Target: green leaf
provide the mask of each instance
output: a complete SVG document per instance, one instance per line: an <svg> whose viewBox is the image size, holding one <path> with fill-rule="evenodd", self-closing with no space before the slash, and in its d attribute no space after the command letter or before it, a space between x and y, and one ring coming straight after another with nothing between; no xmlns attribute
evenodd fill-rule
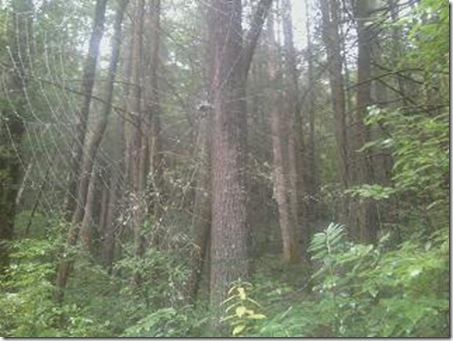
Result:
<svg viewBox="0 0 453 341"><path fill-rule="evenodd" d="M235 312L238 317L242 317L246 312L247 311L246 307L242 306L238 306L240 307L237 307Z"/></svg>
<svg viewBox="0 0 453 341"><path fill-rule="evenodd" d="M239 334L244 330L246 326L243 324L237 326L233 329L232 334L233 336L237 336Z"/></svg>

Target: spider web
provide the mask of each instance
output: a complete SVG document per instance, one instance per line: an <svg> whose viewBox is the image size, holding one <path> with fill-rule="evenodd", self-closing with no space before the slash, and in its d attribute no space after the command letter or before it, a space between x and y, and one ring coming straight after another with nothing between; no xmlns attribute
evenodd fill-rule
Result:
<svg viewBox="0 0 453 341"><path fill-rule="evenodd" d="M71 172L69 161L76 134L74 129L76 113L80 107L83 95L80 91L84 60L87 52L92 22L93 3L82 1L35 1L34 13L28 19L34 21L30 31L20 32L18 27L14 28L15 40L23 34L26 38L25 48L19 52L19 60L29 61L25 66L26 77L23 81L26 106L24 110L17 108L9 94L5 76L14 63L10 53L1 54L1 90L15 112L24 121L25 131L20 146L10 140L23 173L23 177L17 200L17 214L22 218L17 229L19 236L38 229L40 214L47 219L61 219L64 199L67 192L68 176ZM167 194L172 200L164 214L165 235L170 244L174 241L175 247L193 248L192 233L184 224L191 221L192 212L186 203L192 199L196 184L195 180L203 167L195 148L196 122L199 114L197 108L209 86L203 78L203 38L192 33L198 29L194 23L201 18L196 2L185 2L173 13L170 9L173 3L162 9L164 17L160 35L172 45L166 55L167 65L159 70L159 94L162 111L162 124L163 148L166 161L174 166L165 168L165 179ZM122 165L126 162L125 153L114 149L120 144L125 148L124 141L119 142L115 125L125 125L131 119L125 104L131 99L124 94L127 78L123 63L119 64L116 80L113 107L103 139L97 153L93 171L95 175L95 213L100 211L104 193L110 193L112 174L116 173L119 180L118 188L127 190ZM102 109L112 33L113 9L108 9L91 104L86 141L99 118L98 112ZM126 193L119 198L115 220L117 242L130 232L130 205ZM267 85L248 88L246 100L260 102L266 98ZM268 138L267 131L263 132L251 125L250 134L259 146ZM123 32L130 28L131 6L123 24ZM192 36L193 46L184 46L183 35ZM127 43L124 38L121 47L121 54L124 62ZM201 1L201 6L207 8L211 6L208 1ZM259 166L259 161L252 155L252 162ZM266 166L264 171L267 182L269 170ZM12 20L11 13L7 14L6 22ZM100 225L100 218L92 225ZM191 17L192 21L180 20ZM79 177L85 174L74 174ZM185 67L190 64L192 69Z"/></svg>
<svg viewBox="0 0 453 341"><path fill-rule="evenodd" d="M32 23L24 33L21 27L10 28L13 21L12 13L6 9L2 30L5 37L10 29L14 31L14 40L26 36L24 47L18 53L18 59L26 71L22 81L25 106L19 107L8 89L8 75L14 66L14 60L8 46L3 54L0 73L1 90L9 106L24 124L25 130L20 144L15 143L7 124L5 129L20 166L23 176L18 195L16 212L22 217L16 227L18 236L36 229L42 215L49 219L60 217L67 188L67 181L70 171L69 158L75 138L75 116L82 100L80 89L83 64L88 46L92 20L91 16L92 6L80 1L64 2L35 2L34 14L24 13ZM125 161L124 154L115 150L115 124L123 125L129 116L125 108L128 98L121 98L125 76L120 64L116 79L113 109L101 144L98 150L93 171L96 180L95 209L100 209L103 192L111 189L110 180L114 172L120 173L118 188L125 188L122 165ZM162 134L169 136L167 144L183 145L190 142L192 131L187 128L186 108L196 107L186 102L194 100L195 95L178 97L178 101L170 102L165 98L168 89L160 90L163 111L175 111L175 117L163 123ZM111 9L106 12L107 19L99 57L85 143L89 140L103 102L107 66L110 56L111 24L114 14ZM181 206L192 184L191 180L197 170L196 164L186 170L171 173L175 185L170 190L180 192L174 205ZM185 162L193 159L190 149L181 147L179 151L172 148L174 153ZM166 225L177 226L177 215L170 219L167 214ZM171 75L163 70L159 76L171 84ZM130 23L126 21L123 25L123 32ZM122 225L116 216L116 226ZM118 208L126 203L119 202ZM125 51L125 41L121 48ZM84 174L75 174L79 177Z"/></svg>

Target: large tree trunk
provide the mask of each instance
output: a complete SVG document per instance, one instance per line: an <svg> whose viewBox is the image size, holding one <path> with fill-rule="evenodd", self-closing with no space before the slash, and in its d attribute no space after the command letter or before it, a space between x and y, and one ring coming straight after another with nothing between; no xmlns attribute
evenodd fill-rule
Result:
<svg viewBox="0 0 453 341"><path fill-rule="evenodd" d="M297 240L295 237L295 215L291 213L292 204L289 188L290 184L293 185L291 179L288 175L290 170L288 161L289 157L285 158L285 154L283 148L282 137L286 135L283 123L281 119L280 107L282 103L282 98L279 94L278 87L280 86L278 74L277 45L275 41L274 28L274 24L271 14L268 19L268 28L267 32L269 41L268 63L269 83L269 95L271 110L270 117L270 121L273 150L273 172L274 194L277 203L279 215L279 222L281 230L283 246L283 256L286 261L290 262L294 262L299 259L299 255L297 247Z"/></svg>
<svg viewBox="0 0 453 341"><path fill-rule="evenodd" d="M213 315L214 335L222 331L219 324L220 306L225 297L227 288L233 281L246 278L248 273L247 252L246 198L246 113L245 90L246 77L261 28L272 0L264 0L259 3L247 40L247 45L243 48L242 25L242 4L240 0L225 1L221 0L212 0L208 18L209 29L214 33L212 41L214 68L212 83L214 118L213 130L212 175L212 217L211 250L210 302Z"/></svg>
<svg viewBox="0 0 453 341"><path fill-rule="evenodd" d="M245 161L245 128L246 124L244 95L245 91L245 78L237 61L242 52L242 5L240 0L227 1L219 0L213 0L210 15L210 28L214 33L215 39L212 46L215 52L214 61L215 76L213 80L212 89L214 93L214 107L212 184L212 221L211 244L211 271L210 282L211 306L216 320L219 316L220 306L225 297L226 290L233 281L246 278L248 270L247 261L247 247ZM219 321L213 321L214 325Z"/></svg>
<svg viewBox="0 0 453 341"><path fill-rule="evenodd" d="M106 6L107 0L97 0L96 5L93 27L89 45L88 54L86 58L84 67L81 91L84 95L80 109L76 113L75 139L74 140L70 163L69 182L65 206L65 219L70 222L76 207L77 203L76 199L77 195L78 179L83 153L83 149L90 106L96 70L96 64L99 53L100 42L103 37ZM57 273L56 288L54 299L57 302L62 302L66 286L72 261L64 256L59 265ZM77 225L71 225L66 244L66 248L71 248L76 244L78 236L78 229Z"/></svg>
<svg viewBox="0 0 453 341"><path fill-rule="evenodd" d="M21 140L25 130L23 119L26 108L24 100L27 87L26 69L29 65L28 59L29 55L27 41L32 34L31 29L33 10L33 4L31 0L12 1L13 17L9 31L11 44L12 70L11 74L5 75L6 87L1 89L2 96L9 96L9 101L2 101L1 108L0 123L0 280L10 263L9 252L9 244L13 238L14 222L16 211L16 199L19 188L22 169L19 152Z"/></svg>

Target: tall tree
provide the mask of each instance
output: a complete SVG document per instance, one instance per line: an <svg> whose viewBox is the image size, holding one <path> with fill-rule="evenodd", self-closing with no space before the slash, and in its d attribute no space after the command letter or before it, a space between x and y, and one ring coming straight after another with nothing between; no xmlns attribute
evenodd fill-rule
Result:
<svg viewBox="0 0 453 341"><path fill-rule="evenodd" d="M102 106L102 110L94 128L91 133L86 142L83 151L83 158L81 168L81 176L78 188L78 194L77 198L78 204L76 207L73 218L73 223L78 223L83 219L87 200L87 192L91 178L90 176L98 149L104 135L112 108L113 92L119 58L122 35L122 24L124 13L129 0L120 0L118 6L113 27L114 31L113 35L110 60L107 72L107 76L105 90L105 100Z"/></svg>
<svg viewBox="0 0 453 341"><path fill-rule="evenodd" d="M64 213L67 221L71 221L73 215L76 209L77 205L84 205L77 202L77 192L81 167L83 158L83 151L87 129L87 125L96 73L96 66L99 54L99 50L100 44L104 31L105 14L106 10L107 0L97 0L95 9L93 25L87 54L83 70L81 93L83 94L81 106L75 113L75 137L72 148L68 186Z"/></svg>
<svg viewBox="0 0 453 341"><path fill-rule="evenodd" d="M358 65L356 108L353 121L354 127L354 136L352 140L353 150L349 156L354 166L350 170L353 177L352 185L373 184L373 173L371 156L368 150L361 153L357 151L369 140L369 133L367 128L364 123L364 119L367 107L372 104L371 99L371 52L373 37L372 30L373 26L371 20L372 0L364 0L356 3L356 10L358 42ZM365 242L375 242L377 235L377 218L376 205L369 199L364 200L354 209L349 210L349 216L348 220L351 227L357 229L356 237Z"/></svg>
<svg viewBox="0 0 453 341"><path fill-rule="evenodd" d="M29 67L30 52L27 45L28 40L32 33L33 2L29 0L12 1L12 13L13 17L8 28L7 41L1 42L10 46L10 53L11 71L1 77L6 79L4 87L0 89L3 98L7 98L9 100L1 100L0 105L1 112L0 117L0 277L4 275L9 263L9 243L13 238L14 222L16 210L16 201L17 193L20 187L21 169L19 148L25 129L24 121L27 109L25 100L28 82L27 71Z"/></svg>
<svg viewBox="0 0 453 341"><path fill-rule="evenodd" d="M99 48L104 30L105 13L107 0L97 0L94 16L92 31L90 39L88 52L83 69L82 88L81 92L83 95L81 106L76 112L75 137L73 144L70 163L69 182L65 206L65 220L70 221L78 204L76 200L79 180L80 170L83 154L83 148L85 140L87 124L96 72L96 65L99 53ZM64 291L66 287L70 270L72 264L72 260L63 257L58 267L56 283L57 288L54 295L54 300L58 302L62 301L64 297ZM66 246L67 248L71 248L76 244L78 236L78 228L76 224L70 226ZM66 254L63 250L62 254Z"/></svg>
<svg viewBox="0 0 453 341"><path fill-rule="evenodd" d="M292 8L290 0L282 0L282 21L284 42L285 70L286 99L287 106L285 107L288 130L288 143L287 147L289 187L288 186L289 197L294 224L293 241L293 248L295 253L298 254L298 236L302 235L304 250L308 247L309 239L309 235L307 214L308 210L306 198L308 185L305 180L308 179L308 171L310 167L308 165L311 161L307 154L307 150L304 135L305 130L303 117L301 111L297 62L293 38ZM296 261L298 256L293 255L292 261Z"/></svg>
<svg viewBox="0 0 453 341"><path fill-rule="evenodd" d="M334 114L336 147L338 152L339 176L339 180L342 190L347 189L349 172L348 167L348 149L347 138L346 115L346 108L342 60L341 51L341 44L339 30L339 12L340 10L338 2L334 0L320 1L322 14L322 36L325 47L327 51L330 87L332 99L332 109ZM345 222L348 215L348 205L345 197L343 197L340 207L340 221Z"/></svg>
<svg viewBox="0 0 453 341"><path fill-rule="evenodd" d="M129 106L129 111L132 116L132 123L129 146L130 152L131 197L133 210L132 214L133 218L134 240L134 254L137 259L141 258L144 252L145 242L142 229L143 222L146 212L145 189L146 189L145 176L145 160L142 159L147 156L146 150L145 127L142 110L142 79L141 75L143 59L143 39L144 17L145 4L144 0L140 0L135 5L134 14L132 46L131 77L132 88ZM141 275L136 271L133 275L133 284L137 286L141 283Z"/></svg>
<svg viewBox="0 0 453 341"><path fill-rule="evenodd" d="M164 202L163 173L164 167L161 146L161 138L160 107L158 73L159 67L160 26L160 0L154 0L150 2L149 29L150 45L149 52L149 67L148 76L146 79L145 107L148 132L148 142L149 161L150 163L147 190L148 193L152 192L152 198L150 198L150 202L153 216L153 220L158 228L153 237L153 244L159 245L160 226Z"/></svg>
<svg viewBox="0 0 453 341"><path fill-rule="evenodd" d="M318 173L317 161L316 140L315 128L316 120L316 113L315 102L317 86L317 80L315 79L314 68L314 50L310 16L311 9L308 2L306 2L305 12L307 45L306 49L307 69L307 81L308 83L306 95L303 102L304 112L308 120L308 139L306 148L307 152L307 176L305 177L306 185L307 206L310 208L306 212L308 222L311 224L315 223L318 217L318 203L316 197L319 191L319 187L320 177ZM308 229L307 234L311 234L311 229ZM302 102L300 110L302 115Z"/></svg>
<svg viewBox="0 0 453 341"><path fill-rule="evenodd" d="M279 222L282 234L283 248L283 256L286 261L291 262L297 261L299 257L295 235L295 230L296 222L293 210L297 213L297 209L291 205L293 199L290 192L290 185L294 185L293 180L288 176L290 172L289 155L290 150L285 154L282 137L286 135L285 125L283 123L283 116L280 110L283 99L278 90L281 73L279 66L277 54L278 48L275 40L273 16L269 14L267 27L268 43L268 64L269 82L270 115L270 121L273 150L273 173L274 195L277 202L279 217ZM295 186L292 191L295 191Z"/></svg>
<svg viewBox="0 0 453 341"><path fill-rule="evenodd" d="M198 115L196 121L196 134L195 149L196 171L195 189L192 222L194 233L195 247L192 252L191 267L188 290L188 299L192 304L196 304L198 292L200 287L203 272L208 264L211 224L211 149L212 139L213 109L211 104L212 98L205 98L205 101L200 104L198 108ZM212 52L209 44L204 44L204 49L198 52L201 59L209 60L211 63L204 64L202 69L203 84L208 84L213 77L213 64L210 56ZM209 37L214 33L210 31L209 32L206 21L198 22L204 40L208 41L214 39ZM204 13L207 11L205 5L200 2L198 10Z"/></svg>
<svg viewBox="0 0 453 341"><path fill-rule="evenodd" d="M245 99L247 75L257 41L272 0L260 0L244 43L242 31L242 0L225 1L221 0L212 0L208 16L208 26L212 34L211 46L213 50L213 78L211 82L211 90L213 98L213 113L214 119L212 148L212 220L211 243L210 300L214 318L214 327L218 334L220 305L225 297L227 286L235 280L246 278L248 273L246 207L247 203L246 182L246 104Z"/></svg>

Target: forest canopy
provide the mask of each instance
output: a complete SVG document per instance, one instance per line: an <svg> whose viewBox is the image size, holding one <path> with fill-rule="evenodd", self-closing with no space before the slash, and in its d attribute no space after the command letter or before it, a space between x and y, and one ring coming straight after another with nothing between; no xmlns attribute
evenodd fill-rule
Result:
<svg viewBox="0 0 453 341"><path fill-rule="evenodd" d="M434 0L132 0L2 0L0 6L0 336L11 337L450 337L450 96L450 10L448 1Z"/></svg>

